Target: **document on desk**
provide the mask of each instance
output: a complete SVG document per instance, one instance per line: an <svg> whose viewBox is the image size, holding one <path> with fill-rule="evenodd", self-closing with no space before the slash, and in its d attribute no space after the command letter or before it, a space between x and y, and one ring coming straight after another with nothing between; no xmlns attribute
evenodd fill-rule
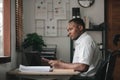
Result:
<svg viewBox="0 0 120 80"><path fill-rule="evenodd" d="M24 72L49 72L51 70L50 66L28 66L20 65L19 67L19 71Z"/></svg>

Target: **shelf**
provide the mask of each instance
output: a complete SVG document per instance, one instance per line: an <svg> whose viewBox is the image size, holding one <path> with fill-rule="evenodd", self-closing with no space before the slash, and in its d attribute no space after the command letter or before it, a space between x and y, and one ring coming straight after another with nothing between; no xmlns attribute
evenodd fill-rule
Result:
<svg viewBox="0 0 120 80"><path fill-rule="evenodd" d="M42 56L42 54L47 55L54 55L56 52L55 51L51 52L52 51L47 52L49 51L45 52L42 51L41 54Z"/></svg>

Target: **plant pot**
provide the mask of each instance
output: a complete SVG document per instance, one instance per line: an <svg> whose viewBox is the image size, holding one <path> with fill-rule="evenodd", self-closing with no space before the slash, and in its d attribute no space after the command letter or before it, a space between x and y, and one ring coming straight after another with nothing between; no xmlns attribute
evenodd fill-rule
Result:
<svg viewBox="0 0 120 80"><path fill-rule="evenodd" d="M27 65L32 66L40 66L41 64L41 55L39 51L27 51L26 53L25 51L25 56L27 61Z"/></svg>

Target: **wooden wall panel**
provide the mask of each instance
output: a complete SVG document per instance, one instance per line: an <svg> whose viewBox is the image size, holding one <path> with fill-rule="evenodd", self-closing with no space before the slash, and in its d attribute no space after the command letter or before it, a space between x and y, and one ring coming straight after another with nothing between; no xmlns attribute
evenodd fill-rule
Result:
<svg viewBox="0 0 120 80"><path fill-rule="evenodd" d="M107 4L108 2L107 7L107 12L106 10L107 16L107 24L108 26L107 31L108 43L108 47L107 45L108 48L113 50L118 49L120 48L115 46L114 45L112 42L113 38L115 34L120 34L120 0L107 0Z"/></svg>
<svg viewBox="0 0 120 80"><path fill-rule="evenodd" d="M107 48L113 50L115 50L120 49L120 44L119 42L118 46L115 46L113 43L113 39L115 34L120 34L120 0L107 0L106 5L107 5L106 8L107 20L106 18L107 22L107 26L108 24L107 28L108 26L107 31L107 40L108 40L107 44ZM120 57L118 57L115 68L113 78L114 76L114 80L120 80Z"/></svg>
<svg viewBox="0 0 120 80"><path fill-rule="evenodd" d="M10 48L11 50L10 45L10 40L11 42L10 37L10 32L11 34L10 29L10 0L4 0L4 21L3 19L4 23L4 56L10 56L11 55L10 51L11 52Z"/></svg>

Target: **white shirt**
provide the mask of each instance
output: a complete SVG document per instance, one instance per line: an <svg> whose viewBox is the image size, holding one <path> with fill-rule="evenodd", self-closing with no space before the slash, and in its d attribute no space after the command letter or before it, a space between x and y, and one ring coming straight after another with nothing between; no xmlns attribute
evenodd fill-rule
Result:
<svg viewBox="0 0 120 80"><path fill-rule="evenodd" d="M93 76L96 72L98 66L96 65L98 65L101 58L102 58L102 54L98 48L95 42L90 35L88 35L85 31L75 42L75 50L73 58L73 63L81 63L89 65L89 68L87 72L84 72L79 75L84 76Z"/></svg>

